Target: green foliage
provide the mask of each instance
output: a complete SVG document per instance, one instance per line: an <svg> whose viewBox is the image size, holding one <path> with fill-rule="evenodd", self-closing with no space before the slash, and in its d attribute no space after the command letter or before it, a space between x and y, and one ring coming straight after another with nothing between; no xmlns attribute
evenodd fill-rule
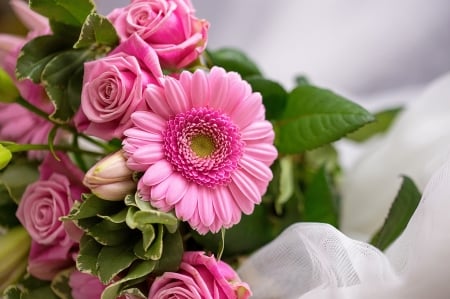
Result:
<svg viewBox="0 0 450 299"><path fill-rule="evenodd" d="M81 27L89 14L94 10L95 6L93 2L89 0L79 0L75 1L71 0L30 0L29 4L32 9L42 15L47 17L49 20L53 20L64 24L76 27Z"/></svg>
<svg viewBox="0 0 450 299"><path fill-rule="evenodd" d="M269 120L275 120L280 118L285 108L287 100L288 94L282 86L278 83L274 81L266 79L260 76L253 76L246 79L252 87L253 91L260 92L263 98L263 103L266 109L266 118Z"/></svg>
<svg viewBox="0 0 450 299"><path fill-rule="evenodd" d="M10 103L15 101L19 95L19 92L12 79L6 71L2 68L0 68L0 102L3 103Z"/></svg>
<svg viewBox="0 0 450 299"><path fill-rule="evenodd" d="M173 214L160 212L136 196L127 196L125 201L107 201L99 198L94 195L90 194L85 196L83 201L72 209L71 214L63 219L74 221L85 232L80 242L80 251L77 261L77 266L80 271L96 275L105 284L110 284L102 298L114 298L127 289L135 286L130 281L139 281L148 274L157 275L166 271L176 271L181 261L183 250L183 244L178 227L178 220ZM118 281L116 277L121 277Z"/></svg>
<svg viewBox="0 0 450 299"><path fill-rule="evenodd" d="M400 108L395 108L381 111L374 114L375 121L367 125L348 135L347 138L354 141L359 142L363 142L372 137L379 134L386 132L390 127L392 123L396 118L398 114L402 111L402 108L398 107Z"/></svg>
<svg viewBox="0 0 450 299"><path fill-rule="evenodd" d="M9 286L4 292L2 298L7 299L61 299L53 291L51 287L51 283L48 281L43 281L33 277L27 274L21 281L14 285Z"/></svg>
<svg viewBox="0 0 450 299"><path fill-rule="evenodd" d="M397 239L406 227L411 217L419 204L422 195L412 180L408 176L403 176L403 182L390 209L387 217L383 225L373 237L370 243L381 250L385 250L391 243Z"/></svg>
<svg viewBox="0 0 450 299"><path fill-rule="evenodd" d="M321 89L310 85L304 85L296 88L289 94L286 107L282 116L275 124L276 136L276 144L280 153L289 154L301 153L335 141L373 120L373 116L360 106L328 90Z"/></svg>
<svg viewBox="0 0 450 299"><path fill-rule="evenodd" d="M216 66L220 66L229 71L234 71L240 73L243 78L253 76L260 76L261 73L257 66L246 54L241 51L237 49L229 48L222 48L215 50L210 50L206 51L207 63L208 67Z"/></svg>
<svg viewBox="0 0 450 299"><path fill-rule="evenodd" d="M95 13L91 13L87 18L83 25L79 39L73 47L78 48L88 47L93 44L106 45L113 47L118 44L119 40L117 35L113 26L106 17L100 15Z"/></svg>
<svg viewBox="0 0 450 299"><path fill-rule="evenodd" d="M338 206L338 199L336 190L334 190L330 175L326 171L325 167L322 167L314 176L311 182L306 188L304 200L304 221L328 223L338 228L338 217L339 213Z"/></svg>

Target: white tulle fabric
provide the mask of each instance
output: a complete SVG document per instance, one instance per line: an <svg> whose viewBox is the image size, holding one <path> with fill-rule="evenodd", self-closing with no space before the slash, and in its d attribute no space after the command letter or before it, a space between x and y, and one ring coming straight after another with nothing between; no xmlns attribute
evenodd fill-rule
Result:
<svg viewBox="0 0 450 299"><path fill-rule="evenodd" d="M419 205L403 234L384 253L366 243L349 238L331 226L317 223L297 223L285 230L278 238L255 253L240 267L239 272L242 279L249 283L254 293L252 298L263 299L275 298L292 299L326 298L369 299L387 298L392 299L450 299L450 231L450 160L435 173L426 187Z"/></svg>

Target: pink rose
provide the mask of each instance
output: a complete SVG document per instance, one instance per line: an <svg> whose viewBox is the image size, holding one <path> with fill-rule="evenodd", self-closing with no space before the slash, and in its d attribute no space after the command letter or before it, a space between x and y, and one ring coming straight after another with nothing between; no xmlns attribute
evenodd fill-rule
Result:
<svg viewBox="0 0 450 299"><path fill-rule="evenodd" d="M71 273L69 280L69 285L72 290L71 292L73 299L99 299L102 293L106 286L101 283L99 279L95 276L77 271Z"/></svg>
<svg viewBox="0 0 450 299"><path fill-rule="evenodd" d="M252 294L247 284L241 281L234 270L227 264L221 261L217 261L213 256L208 256L201 252L185 252L178 272L166 272L155 280L151 286L148 298L169 299L169 298L190 299L244 299L249 298Z"/></svg>
<svg viewBox="0 0 450 299"><path fill-rule="evenodd" d="M121 138L123 131L131 126L130 116L132 112L145 109L146 105L142 97L145 86L149 84L158 84L158 79L162 77L162 72L156 54L153 49L138 36L133 34L126 42L121 44L106 57L85 63L82 94L81 99L81 110L75 118L75 124L79 130L106 140L114 138Z"/></svg>
<svg viewBox="0 0 450 299"><path fill-rule="evenodd" d="M81 194L87 190L82 184L83 172L74 165L66 155L58 153L59 162L49 153L39 168L40 172L40 179L27 187L19 204L16 215L31 237L32 243L29 259L28 271L33 275L41 279L49 280L53 278L56 273L74 263L73 255L77 250L77 240L81 233L72 222L61 222L60 217L67 215L75 201L81 199Z"/></svg>
<svg viewBox="0 0 450 299"><path fill-rule="evenodd" d="M181 68L186 66L196 60L206 47L207 35L209 24L207 21L198 19L194 16L194 10L192 5L189 0L134 0L128 6L116 9L111 12L108 17L115 27L118 34L122 41L124 41L135 32L145 40L149 45L155 49L159 57L161 64L164 68Z"/></svg>
<svg viewBox="0 0 450 299"><path fill-rule="evenodd" d="M18 0L12 0L10 3L12 8L18 17L30 31L26 38L5 34L0 34L0 67L4 69L11 77L14 81L21 95L24 99L38 108L50 114L54 111L54 107L48 98L42 86L34 83L30 80L16 80L15 75L16 64L20 49L24 46L26 42L37 36L48 34L51 32L48 20L44 17L31 10L25 2ZM38 116L18 104L12 103L10 104L0 104L0 139L21 143L42 144L48 142L48 135L53 126L50 122ZM44 152L34 151L29 151L29 158L34 159L42 159L44 156ZM58 135L58 140L62 138L62 135Z"/></svg>

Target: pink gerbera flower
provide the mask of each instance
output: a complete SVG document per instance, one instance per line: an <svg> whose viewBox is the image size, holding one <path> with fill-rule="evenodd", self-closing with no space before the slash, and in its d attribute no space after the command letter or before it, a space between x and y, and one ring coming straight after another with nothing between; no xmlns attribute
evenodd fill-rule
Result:
<svg viewBox="0 0 450 299"><path fill-rule="evenodd" d="M269 182L272 178L270 167L278 153L273 145L274 133L271 123L265 120L265 112L260 93L252 92L250 85L234 72L227 73L223 68L215 67L208 73L201 69L191 73L186 71L181 73L179 79L167 77L161 86L149 85L144 93L144 97L152 111L140 111L132 114L133 127L125 131L123 147L128 157L127 163L130 168L144 173L138 184L140 195L154 206L164 211L174 210L177 217L187 222L200 233L217 232L223 227L227 228L239 222L242 213L251 214L255 204L259 204Z"/></svg>

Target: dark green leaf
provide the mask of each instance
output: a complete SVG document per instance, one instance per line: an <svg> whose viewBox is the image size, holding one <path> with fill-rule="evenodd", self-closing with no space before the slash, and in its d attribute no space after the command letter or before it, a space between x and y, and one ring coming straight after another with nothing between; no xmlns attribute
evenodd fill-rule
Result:
<svg viewBox="0 0 450 299"><path fill-rule="evenodd" d="M119 224L111 222L107 220L96 217L86 218L78 220L78 224L85 232L87 234L95 239L99 243L103 245L111 246L115 246L120 244L126 241L131 236L129 229L126 225L121 223Z"/></svg>
<svg viewBox="0 0 450 299"><path fill-rule="evenodd" d="M17 62L16 73L18 79L30 79L36 83L41 83L41 74L48 63L60 52L72 46L64 38L56 36L39 36L26 44L22 49Z"/></svg>
<svg viewBox="0 0 450 299"><path fill-rule="evenodd" d="M56 108L54 113L49 117L53 120L64 123L70 120L70 119L75 113L74 107L79 106L81 95L82 81L73 81L74 74L78 74L83 71L83 66L84 62L90 59L92 52L85 50L69 50L57 55L50 61L46 65L42 73L42 80L48 95L53 102ZM79 75L75 78L79 79Z"/></svg>
<svg viewBox="0 0 450 299"><path fill-rule="evenodd" d="M78 27L81 27L87 17L95 8L95 6L93 2L89 0L79 0L75 1L71 0L30 0L30 7L35 11L45 16L51 20L54 20L59 22L65 24Z"/></svg>
<svg viewBox="0 0 450 299"><path fill-rule="evenodd" d="M102 282L102 283L106 284L110 283L112 279L122 271L129 267L137 258L134 254L132 246L127 243L117 246L105 246L101 249L97 259L98 267L98 276Z"/></svg>
<svg viewBox="0 0 450 299"><path fill-rule="evenodd" d="M287 105L282 117L276 124L276 144L279 152L287 154L298 153L315 148L333 142L373 120L373 116L362 107L342 97L335 94L328 90L321 89L310 85L306 85L295 88L289 95Z"/></svg>
<svg viewBox="0 0 450 299"><path fill-rule="evenodd" d="M419 204L422 195L412 180L408 176L403 176L403 181L399 191L392 205L383 225L377 233L375 234L370 243L381 250L386 249L403 231L406 227L411 217Z"/></svg>
<svg viewBox="0 0 450 299"><path fill-rule="evenodd" d="M322 167L313 178L311 184L307 186L304 199L304 221L327 223L337 227L338 225L338 199L330 178L324 167Z"/></svg>
<svg viewBox="0 0 450 299"><path fill-rule="evenodd" d="M77 41L81 31L80 27L66 24L54 20L50 20L51 32L52 30L53 35L58 36L64 39L68 44L73 45Z"/></svg>
<svg viewBox="0 0 450 299"><path fill-rule="evenodd" d="M100 244L95 241L95 239L87 235L83 235L80 241L80 250L76 260L77 268L82 272L88 273L92 275L97 275L98 270L97 263L98 257L102 247Z"/></svg>
<svg viewBox="0 0 450 299"><path fill-rule="evenodd" d="M178 269L181 262L184 250L182 237L179 231L173 233L169 233L165 232L163 242L163 252L161 257L158 262L154 272L156 275L160 275L165 272L176 272Z"/></svg>
<svg viewBox="0 0 450 299"><path fill-rule="evenodd" d="M119 212L125 208L122 202L111 201L103 200L92 194L87 194L84 198L79 207L75 209L71 212L67 218L71 220L76 220L101 215L113 215Z"/></svg>
<svg viewBox="0 0 450 299"><path fill-rule="evenodd" d="M347 136L348 139L358 142L362 142L377 134L383 133L387 131L392 123L395 119L398 114L403 108L395 108L391 109L382 111L375 114L375 121L363 127L352 133Z"/></svg>
<svg viewBox="0 0 450 299"><path fill-rule="evenodd" d="M278 119L282 114L285 108L288 94L282 86L278 83L274 81L269 80L259 76L254 76L245 79L251 84L253 91L261 92L263 99L263 103L266 109L266 119L271 120Z"/></svg>
<svg viewBox="0 0 450 299"><path fill-rule="evenodd" d="M88 47L94 44L97 45L105 45L113 47L119 43L119 39L115 30L113 26L107 18L92 12L88 17L83 25L79 39L74 46L75 48Z"/></svg>
<svg viewBox="0 0 450 299"><path fill-rule="evenodd" d="M210 51L206 52L209 59L210 66L216 65L222 67L228 71L234 71L240 73L242 77L245 77L257 75L262 75L258 68L256 64L245 54L239 50L230 48L223 48L218 50Z"/></svg>

